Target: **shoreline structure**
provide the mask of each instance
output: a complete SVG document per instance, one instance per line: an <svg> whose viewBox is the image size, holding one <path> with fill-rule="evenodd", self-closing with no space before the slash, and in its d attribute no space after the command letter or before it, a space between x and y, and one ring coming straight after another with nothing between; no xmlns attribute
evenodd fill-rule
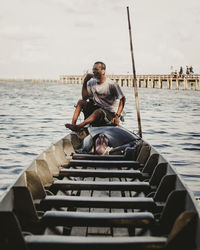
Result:
<svg viewBox="0 0 200 250"><path fill-rule="evenodd" d="M156 88L163 89L186 90L195 90L200 91L200 75L198 74L186 75L178 76L172 74L160 75L156 74L158 75L148 74L150 75L137 75L137 86L140 88ZM0 82L15 82L44 83L48 83L52 82L53 83L58 82L56 83L71 84L82 84L83 80L83 76L81 75L62 75L57 79L35 79L13 78L0 78ZM108 77L115 81L122 87L134 87L133 82L133 76L129 74L125 75L115 75L107 74Z"/></svg>

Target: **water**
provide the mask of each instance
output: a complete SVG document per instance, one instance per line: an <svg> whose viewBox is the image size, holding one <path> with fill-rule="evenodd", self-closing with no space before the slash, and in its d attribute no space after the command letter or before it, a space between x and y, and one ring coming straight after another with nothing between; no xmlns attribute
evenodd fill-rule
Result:
<svg viewBox="0 0 200 250"><path fill-rule="evenodd" d="M24 168L28 166L41 152L70 132L64 126L65 122L70 122L74 109L74 105L80 97L81 89L81 85L66 85L55 83L36 84L26 83L0 83L0 196L14 182ZM200 197L200 158L199 154L200 150L200 92L152 89L139 89L139 99L141 114L143 133L143 138L149 142L161 153L166 157L182 176L189 187L196 197ZM131 130L137 131L137 121L134 96L134 90L130 88L123 88L127 100L125 108L126 113L125 122L120 124Z"/></svg>

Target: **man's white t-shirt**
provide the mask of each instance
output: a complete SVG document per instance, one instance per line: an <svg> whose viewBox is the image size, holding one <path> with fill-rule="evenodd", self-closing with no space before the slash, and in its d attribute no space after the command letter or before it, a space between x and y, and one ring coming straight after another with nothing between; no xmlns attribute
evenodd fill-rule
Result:
<svg viewBox="0 0 200 250"><path fill-rule="evenodd" d="M108 78L106 78L105 82L101 84L98 84L96 79L91 79L87 84L87 89L89 97L92 97L94 101L98 106L111 112L116 112L117 110L117 99L120 99L125 96L124 95L119 85L110 79Z"/></svg>

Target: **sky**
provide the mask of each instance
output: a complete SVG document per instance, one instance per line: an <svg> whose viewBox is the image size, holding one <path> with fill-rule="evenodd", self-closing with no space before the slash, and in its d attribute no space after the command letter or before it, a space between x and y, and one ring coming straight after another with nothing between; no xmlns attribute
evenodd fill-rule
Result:
<svg viewBox="0 0 200 250"><path fill-rule="evenodd" d="M136 74L169 74L171 65L178 71L181 65L185 69L186 65L192 65L195 73L200 73L200 52L199 48L200 40L200 0L194 0L78 0L0 0L0 78L41 78L58 79L60 75L71 74L82 74L87 70L91 71L94 61L102 61L107 64L107 74L123 74L132 73L132 69L126 7L129 6L131 22Z"/></svg>

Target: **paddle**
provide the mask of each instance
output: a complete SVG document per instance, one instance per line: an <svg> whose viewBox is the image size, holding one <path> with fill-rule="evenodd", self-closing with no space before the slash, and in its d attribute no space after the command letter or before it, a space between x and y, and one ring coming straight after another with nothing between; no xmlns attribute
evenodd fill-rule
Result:
<svg viewBox="0 0 200 250"><path fill-rule="evenodd" d="M135 96L136 105L137 113L138 126L139 130L138 133L141 138L142 138L142 131L141 122L139 106L138 95L137 83L136 79L136 75L135 64L133 51L132 36L131 27L129 11L129 7L127 7L128 24L129 29L130 45L131 55L132 61L133 77L134 90Z"/></svg>

